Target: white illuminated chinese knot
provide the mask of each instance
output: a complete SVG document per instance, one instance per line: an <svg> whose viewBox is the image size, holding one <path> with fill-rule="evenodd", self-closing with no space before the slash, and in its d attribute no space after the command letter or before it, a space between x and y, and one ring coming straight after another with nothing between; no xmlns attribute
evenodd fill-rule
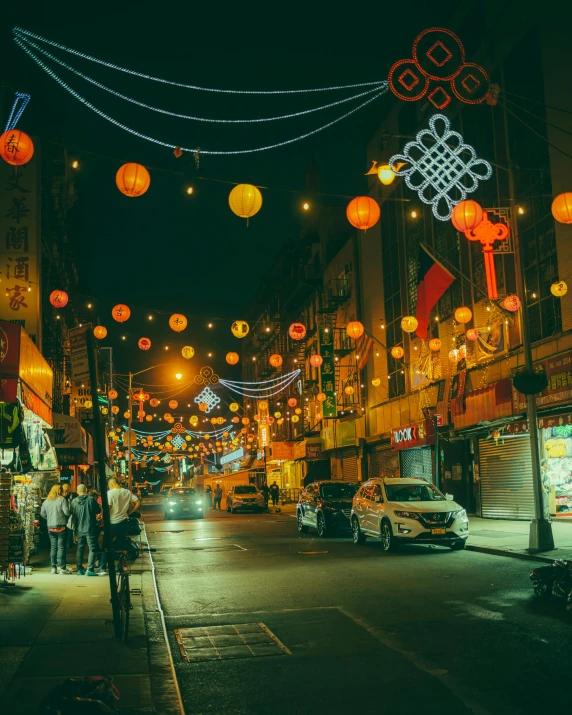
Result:
<svg viewBox="0 0 572 715"><path fill-rule="evenodd" d="M209 413L216 405L220 403L220 399L207 385L198 396L194 398L195 403L199 404L203 403L207 405L206 413Z"/></svg>
<svg viewBox="0 0 572 715"><path fill-rule="evenodd" d="M430 118L428 129L419 132L415 141L406 144L402 154L396 154L389 159L389 164L396 175L404 177L407 186L417 192L422 202L432 205L433 215L442 222L450 219L453 207L477 189L479 181L489 179L492 174L492 167L487 161L478 158L473 147L464 143L463 138L459 133L451 130L449 120L443 115L437 114ZM394 168L398 162L407 164L399 169ZM437 127L438 121L444 125L441 133Z"/></svg>
<svg viewBox="0 0 572 715"><path fill-rule="evenodd" d="M185 440L182 438L180 434L176 434L173 438L171 442L172 445L178 448L180 448L184 443L185 445Z"/></svg>

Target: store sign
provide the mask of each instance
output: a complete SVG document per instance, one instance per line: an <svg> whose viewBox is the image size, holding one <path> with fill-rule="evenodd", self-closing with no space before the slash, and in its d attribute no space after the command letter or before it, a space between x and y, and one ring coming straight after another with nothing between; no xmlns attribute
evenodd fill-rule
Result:
<svg viewBox="0 0 572 715"><path fill-rule="evenodd" d="M306 446L306 459L309 461L322 459L322 447L321 440L317 442L313 442L307 441Z"/></svg>
<svg viewBox="0 0 572 715"><path fill-rule="evenodd" d="M572 425L572 413L566 413L551 417L542 417L538 418L538 425L539 429L547 429L556 427ZM512 434L519 433L528 432L528 421L523 420L505 425L504 432Z"/></svg>
<svg viewBox="0 0 572 715"><path fill-rule="evenodd" d="M321 387L321 391L327 397L321 404L321 411L324 418L336 418L337 416L335 368L333 332L327 328L320 328L319 334L320 348L320 354L323 360L320 370Z"/></svg>
<svg viewBox="0 0 572 715"><path fill-rule="evenodd" d="M0 319L16 323L24 328L34 343L41 346L41 292L39 262L40 251L39 228L39 180L38 173L39 155L37 152L30 162L19 168L0 161L0 269L3 274L3 283L0 298Z"/></svg>
<svg viewBox="0 0 572 715"><path fill-rule="evenodd" d="M307 451L307 445L305 440L300 442L294 442L292 452L294 459L298 459L306 457Z"/></svg>
<svg viewBox="0 0 572 715"><path fill-rule="evenodd" d="M257 405L258 419L258 429L259 447L266 447L270 442L269 408L267 400L259 400Z"/></svg>
<svg viewBox="0 0 572 715"><path fill-rule="evenodd" d="M21 379L47 406L51 408L52 402L53 374L52 370L34 343L25 331L22 330L20 336L20 344L19 375Z"/></svg>
<svg viewBox="0 0 572 715"><path fill-rule="evenodd" d="M270 450L270 459L273 461L282 461L289 460L293 459L293 443L289 442L272 442Z"/></svg>
<svg viewBox="0 0 572 715"><path fill-rule="evenodd" d="M566 352L535 363L535 367L540 366L544 366L548 380L548 387L536 397L537 406L542 407L572 401L572 351ZM513 401L515 413L526 411L526 396L521 394L513 388Z"/></svg>
<svg viewBox="0 0 572 715"><path fill-rule="evenodd" d="M429 445L434 443L434 423L432 419L427 419L420 422L402 426L392 430L391 437L391 442L394 449L406 449Z"/></svg>
<svg viewBox="0 0 572 715"><path fill-rule="evenodd" d="M62 448L82 450L87 453L87 436L85 431L81 426L77 418L62 414L54 413L53 418L54 440L54 445L58 450Z"/></svg>
<svg viewBox="0 0 572 715"><path fill-rule="evenodd" d="M81 327L70 329L69 333L70 341L70 357L72 377L72 395L74 389L89 386L90 380L87 347L87 331L91 329L91 322Z"/></svg>
<svg viewBox="0 0 572 715"><path fill-rule="evenodd" d="M244 457L244 450L242 447L234 451L221 456L220 460L220 464L223 465L241 458Z"/></svg>

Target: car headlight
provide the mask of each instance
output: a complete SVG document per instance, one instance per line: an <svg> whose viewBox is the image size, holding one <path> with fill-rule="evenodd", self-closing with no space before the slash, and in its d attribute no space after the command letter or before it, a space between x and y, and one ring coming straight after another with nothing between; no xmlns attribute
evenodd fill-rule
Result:
<svg viewBox="0 0 572 715"><path fill-rule="evenodd" d="M176 503L175 501L171 501L170 500L169 505L173 506L177 504Z"/></svg>
<svg viewBox="0 0 572 715"><path fill-rule="evenodd" d="M453 515L455 519L460 518L465 518L467 517L467 513L465 509L461 509L456 512L453 513Z"/></svg>
<svg viewBox="0 0 572 715"><path fill-rule="evenodd" d="M194 502L198 505L202 503L202 500L198 500Z"/></svg>
<svg viewBox="0 0 572 715"><path fill-rule="evenodd" d="M406 511L401 511L395 510L394 512L395 516L403 518L415 519L419 519L418 513L414 512Z"/></svg>

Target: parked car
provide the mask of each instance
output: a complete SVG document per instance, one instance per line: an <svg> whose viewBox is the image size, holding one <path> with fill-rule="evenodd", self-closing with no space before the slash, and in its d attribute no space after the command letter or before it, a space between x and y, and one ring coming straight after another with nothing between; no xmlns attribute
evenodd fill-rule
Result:
<svg viewBox="0 0 572 715"><path fill-rule="evenodd" d="M227 511L233 513L239 510L253 510L264 511L266 506L263 494L259 492L255 485L236 485L231 487L226 496L226 503Z"/></svg>
<svg viewBox="0 0 572 715"><path fill-rule="evenodd" d="M164 504L164 518L168 520L173 518L190 517L204 518L203 500L202 496L193 487L178 487L170 489L166 497Z"/></svg>
<svg viewBox="0 0 572 715"><path fill-rule="evenodd" d="M308 532L309 528L316 528L320 537L326 537L336 530L345 531L351 531L351 523L350 518L353 498L359 487L359 483L341 482L334 482L329 480L310 483L300 494L296 510L298 528L299 532L304 533Z"/></svg>
<svg viewBox="0 0 572 715"><path fill-rule="evenodd" d="M367 481L354 496L351 514L351 522L354 544L363 544L368 536L379 538L385 551L389 551L402 543L440 544L455 550L463 549L469 533L469 525L466 510L452 500L452 496L443 494L427 480L416 478L378 478Z"/></svg>

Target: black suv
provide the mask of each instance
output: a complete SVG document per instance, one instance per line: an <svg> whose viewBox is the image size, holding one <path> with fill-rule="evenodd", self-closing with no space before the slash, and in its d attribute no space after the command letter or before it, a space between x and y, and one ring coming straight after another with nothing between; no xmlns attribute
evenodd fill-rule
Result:
<svg viewBox="0 0 572 715"><path fill-rule="evenodd" d="M194 488L188 487L177 487L170 490L167 495L164 502L164 516L165 520L183 517L194 517L203 518L204 514L203 509L204 505L202 496Z"/></svg>
<svg viewBox="0 0 572 715"><path fill-rule="evenodd" d="M306 533L310 527L316 527L319 537L325 537L335 530L351 531L350 517L353 498L359 487L359 483L341 482L328 480L311 483L301 492L297 506L297 522L299 532Z"/></svg>

